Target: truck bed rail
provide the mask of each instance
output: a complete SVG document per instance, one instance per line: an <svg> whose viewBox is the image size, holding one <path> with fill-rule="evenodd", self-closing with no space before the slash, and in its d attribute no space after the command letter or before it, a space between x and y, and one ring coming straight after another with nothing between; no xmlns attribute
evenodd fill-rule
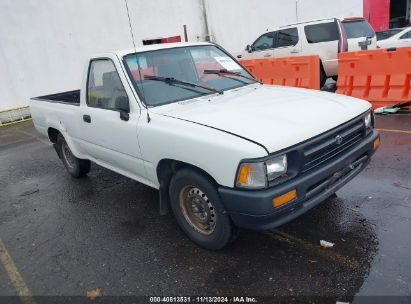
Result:
<svg viewBox="0 0 411 304"><path fill-rule="evenodd" d="M34 100L39 100L43 101L61 103L80 106L80 90L71 90L73 91L69 91L58 93L47 95L31 98Z"/></svg>

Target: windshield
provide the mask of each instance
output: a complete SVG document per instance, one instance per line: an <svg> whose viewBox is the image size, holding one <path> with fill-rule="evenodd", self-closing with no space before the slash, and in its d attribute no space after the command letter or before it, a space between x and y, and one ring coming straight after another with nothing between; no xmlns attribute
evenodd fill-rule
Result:
<svg viewBox="0 0 411 304"><path fill-rule="evenodd" d="M348 40L349 39L367 37L371 38L375 36L375 32L374 31L370 25L366 20L360 20L356 21L347 21L343 22L343 25L347 35Z"/></svg>
<svg viewBox="0 0 411 304"><path fill-rule="evenodd" d="M148 106L157 106L216 93L201 87L202 86L214 89L217 91L224 91L253 83L253 81L240 76L232 75L225 77L221 75L207 73L207 70L225 70L238 73L244 76L253 77L245 70L225 52L213 45L182 47L143 52L129 55L124 57L125 64L134 86L143 102ZM173 80L158 81L158 77L165 78L173 78ZM187 82L201 86L196 86L186 85L180 82Z"/></svg>

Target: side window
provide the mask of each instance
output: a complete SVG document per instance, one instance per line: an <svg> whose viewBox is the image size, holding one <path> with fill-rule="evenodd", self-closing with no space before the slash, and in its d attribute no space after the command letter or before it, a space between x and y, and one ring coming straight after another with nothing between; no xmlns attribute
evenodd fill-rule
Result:
<svg viewBox="0 0 411 304"><path fill-rule="evenodd" d="M408 32L403 35L402 35L400 39L411 39L411 31L408 31Z"/></svg>
<svg viewBox="0 0 411 304"><path fill-rule="evenodd" d="M263 35L254 42L253 47L254 50L259 51L267 49L273 48L273 45L275 33L273 32L271 32Z"/></svg>
<svg viewBox="0 0 411 304"><path fill-rule="evenodd" d="M89 69L87 88L87 102L88 106L114 110L118 108L117 105L120 102L124 102L124 97L128 97L113 62L108 59L98 59L91 61Z"/></svg>
<svg viewBox="0 0 411 304"><path fill-rule="evenodd" d="M377 37L377 41L383 40L387 39L388 35L387 32L380 32L376 33Z"/></svg>
<svg viewBox="0 0 411 304"><path fill-rule="evenodd" d="M387 31L381 31L376 33L377 37L377 41L379 41L387 39L389 36L389 32Z"/></svg>
<svg viewBox="0 0 411 304"><path fill-rule="evenodd" d="M275 47L280 47L295 46L298 42L299 41L298 32L297 28L293 27L295 28L291 28L280 30L278 33L277 46Z"/></svg>
<svg viewBox="0 0 411 304"><path fill-rule="evenodd" d="M304 29L308 43L313 44L311 43L316 43L336 41L339 40L339 32L335 22L330 22L328 23L324 23L309 25L305 26Z"/></svg>

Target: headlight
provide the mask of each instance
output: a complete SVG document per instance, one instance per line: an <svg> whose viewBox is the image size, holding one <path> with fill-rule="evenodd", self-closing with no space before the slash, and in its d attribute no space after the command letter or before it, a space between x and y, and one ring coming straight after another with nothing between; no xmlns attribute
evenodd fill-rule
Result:
<svg viewBox="0 0 411 304"><path fill-rule="evenodd" d="M272 181L277 178L286 173L287 171L287 159L286 155L283 155L266 161L267 175L268 181Z"/></svg>
<svg viewBox="0 0 411 304"><path fill-rule="evenodd" d="M366 129L372 129L373 127L373 125L372 112L368 113L364 118L364 124Z"/></svg>
<svg viewBox="0 0 411 304"><path fill-rule="evenodd" d="M287 172L287 155L283 155L278 157L273 158L266 161L256 162L245 162L240 165L236 181L236 186L238 187L250 189L260 189L266 187L268 181L272 181L279 177Z"/></svg>

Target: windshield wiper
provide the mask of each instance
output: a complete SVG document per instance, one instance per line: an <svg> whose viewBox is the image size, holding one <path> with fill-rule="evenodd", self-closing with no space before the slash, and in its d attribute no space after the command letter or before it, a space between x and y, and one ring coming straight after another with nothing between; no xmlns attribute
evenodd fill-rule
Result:
<svg viewBox="0 0 411 304"><path fill-rule="evenodd" d="M176 79L172 77L165 77L150 75L145 75L143 79L157 81L161 81L171 85L174 84L179 84L188 86L192 87L196 87L220 94L220 95L225 93L224 92L210 87L201 85L201 84L189 82L181 80Z"/></svg>
<svg viewBox="0 0 411 304"><path fill-rule="evenodd" d="M256 82L261 84L263 83L256 79L251 77L245 76L240 73L229 71L226 69L221 69L219 70L204 70L204 74L216 74L220 76L231 75L241 77L251 81Z"/></svg>

